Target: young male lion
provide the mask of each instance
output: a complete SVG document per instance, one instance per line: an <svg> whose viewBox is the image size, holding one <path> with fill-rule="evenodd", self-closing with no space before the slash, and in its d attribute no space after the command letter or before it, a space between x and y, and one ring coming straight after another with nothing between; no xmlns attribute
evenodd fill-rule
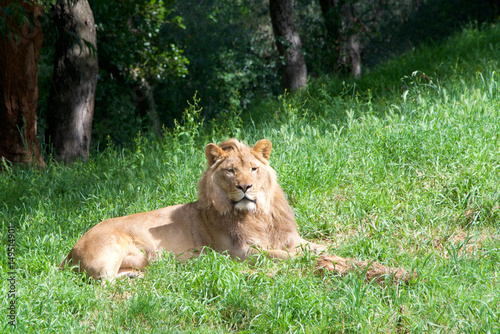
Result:
<svg viewBox="0 0 500 334"><path fill-rule="evenodd" d="M275 171L269 166L269 158L271 151L271 142L265 139L258 141L252 149L234 139L218 144L208 144L204 150L209 164L199 184L198 201L191 203L171 206L153 211L135 214L103 221L92 228L80 238L61 265L70 264L94 279L105 279L110 280L121 275L135 276L137 270L143 269L161 250L173 252L182 260L198 255L207 246L219 252L227 251L230 256L242 260L257 252L264 250L268 256L275 258L287 258L295 255L304 247L308 247L315 252L323 251L324 247L306 241L299 236L293 213L277 180Z"/></svg>

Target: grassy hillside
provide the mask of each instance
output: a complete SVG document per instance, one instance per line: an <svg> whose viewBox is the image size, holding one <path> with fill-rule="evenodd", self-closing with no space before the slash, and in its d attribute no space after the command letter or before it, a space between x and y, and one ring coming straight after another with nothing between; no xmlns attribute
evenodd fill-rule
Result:
<svg viewBox="0 0 500 334"><path fill-rule="evenodd" d="M500 25L481 30L468 29L439 45L422 47L374 70L357 83L343 82L335 78L323 78L311 83L308 91L255 104L249 113L240 118L235 111L224 120L200 126L195 102L187 111L184 119L160 141L137 136L134 148L120 149L109 145L104 151L92 155L89 162L66 166L50 161L46 170L10 168L0 175L0 218L3 248L15 245L13 257L4 252L0 254L2 300L0 314L2 331L35 332L120 332L189 333L387 332L500 332L500 85ZM151 266L143 279L118 281L113 285L87 284L70 271L58 271L56 267L83 233L103 219L196 200L196 184L205 166L204 145L235 136L250 144L267 137L274 143L271 162L296 214L302 236L329 246L331 253L417 270L420 278L412 285L380 285L354 273L342 278L332 275L320 276L314 273L314 261L309 256L282 262L259 258L254 262L235 262L215 252L183 264L168 255ZM16 329L8 325L11 303L15 299Z"/></svg>

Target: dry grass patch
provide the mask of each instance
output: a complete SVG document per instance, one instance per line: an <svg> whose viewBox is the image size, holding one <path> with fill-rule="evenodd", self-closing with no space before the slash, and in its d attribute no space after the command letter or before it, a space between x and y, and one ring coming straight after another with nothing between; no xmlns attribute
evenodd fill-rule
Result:
<svg viewBox="0 0 500 334"><path fill-rule="evenodd" d="M362 261L351 258L346 258L333 255L325 255L319 258L315 270L320 274L324 274L327 272L331 272L342 277L350 273L357 273L365 275L365 281L375 281L381 283L389 282L398 283L410 283L417 278L416 273L411 273L402 268L391 267L375 262Z"/></svg>

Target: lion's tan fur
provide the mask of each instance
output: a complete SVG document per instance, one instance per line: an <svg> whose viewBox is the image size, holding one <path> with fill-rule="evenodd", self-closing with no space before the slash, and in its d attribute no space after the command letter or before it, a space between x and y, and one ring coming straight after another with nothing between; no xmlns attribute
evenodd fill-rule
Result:
<svg viewBox="0 0 500 334"><path fill-rule="evenodd" d="M325 248L308 242L299 236L293 213L277 180L275 171L269 166L269 157L271 150L271 143L267 140L260 140L252 149L234 139L219 144L208 144L205 150L208 166L199 184L199 198L196 202L171 206L153 211L135 214L103 221L92 228L80 238L61 265L70 264L94 279L102 278L110 280L120 275L135 275L136 271L142 269L163 250L173 252L182 260L198 255L206 246L221 252L226 252L233 258L245 259L254 253L264 250L270 257L281 258L292 256L306 246L315 252Z"/></svg>

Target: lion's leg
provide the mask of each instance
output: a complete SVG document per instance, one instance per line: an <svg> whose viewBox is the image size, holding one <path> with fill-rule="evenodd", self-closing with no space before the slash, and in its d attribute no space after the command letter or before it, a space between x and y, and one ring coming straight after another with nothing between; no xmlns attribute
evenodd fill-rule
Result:
<svg viewBox="0 0 500 334"><path fill-rule="evenodd" d="M287 259L302 255L305 253L303 252L307 250L310 252L315 254L319 254L325 251L326 247L316 244L307 242L295 247L295 249L285 250L266 250L267 255L271 258L282 259Z"/></svg>
<svg viewBox="0 0 500 334"><path fill-rule="evenodd" d="M149 263L149 261L155 258L156 254L148 250L141 248L131 242L125 251L120 247L113 249L108 248L97 256L98 260L94 264L94 268L101 268L97 271L100 273L96 276L96 270L87 270L87 273L104 281L112 281L118 277L126 276L130 278L134 278L140 275L140 270L144 269Z"/></svg>
<svg viewBox="0 0 500 334"><path fill-rule="evenodd" d="M288 259L292 258L296 256L296 252L290 252L282 250L266 250L266 253L269 258L278 259Z"/></svg>
<svg viewBox="0 0 500 334"><path fill-rule="evenodd" d="M114 247L105 247L91 254L80 249L73 249L68 256L69 260L67 261L70 265L75 266L74 270L81 272L85 272L87 276L96 280L111 281L117 276L124 260L124 255L122 250Z"/></svg>
<svg viewBox="0 0 500 334"><path fill-rule="evenodd" d="M95 258L95 260L90 263L82 268L89 276L95 279L99 279L105 281L112 281L116 277L118 273L123 259L123 255L118 252L110 252Z"/></svg>
<svg viewBox="0 0 500 334"><path fill-rule="evenodd" d="M288 259L293 258L296 254L296 252L292 251L281 250L271 249L264 249L256 247L249 247L247 251L248 256L261 254L263 253L268 257L274 259Z"/></svg>
<svg viewBox="0 0 500 334"><path fill-rule="evenodd" d="M143 277L142 276L142 274L140 270L133 268L121 268L118 270L118 274L116 275L117 279L119 277L125 276L131 278Z"/></svg>
<svg viewBox="0 0 500 334"><path fill-rule="evenodd" d="M120 267L121 259L113 256L106 256L106 258L101 258L96 260L83 257L84 258L79 257L78 254L74 254L68 258L67 262L62 264L60 268L62 269L62 266L68 265L69 267L73 267L73 270L77 272L85 272L88 277L97 280L112 280L117 274Z"/></svg>
<svg viewBox="0 0 500 334"><path fill-rule="evenodd" d="M113 281L115 278L123 276L131 277L136 277L139 275L139 271L145 267L149 263L146 254L142 253L132 254L128 254L125 256L120 252L111 252L101 257L86 268L84 269L90 277L104 281Z"/></svg>
<svg viewBox="0 0 500 334"><path fill-rule="evenodd" d="M116 276L127 276L131 278L134 278L140 275L140 270L144 269L155 256L152 252L140 249L136 247L130 248L128 253L124 258L121 263Z"/></svg>
<svg viewBox="0 0 500 334"><path fill-rule="evenodd" d="M261 248L257 246L250 246L246 251L246 256L249 256L259 254L263 252L270 258L277 259L289 259L302 254L307 250L310 252L317 254L324 252L327 248L324 246L312 243L300 238L290 247L286 249L269 249Z"/></svg>
<svg viewBox="0 0 500 334"><path fill-rule="evenodd" d="M317 244L307 241L304 239L300 238L296 243L295 249L297 250L297 253L303 253L305 249L306 249L313 253L318 254L323 252L327 250L325 246Z"/></svg>
<svg viewBox="0 0 500 334"><path fill-rule="evenodd" d="M119 277L124 276L134 278L140 275L140 270L144 268L149 263L147 258L144 253L129 255L124 257L120 254L116 253L114 254L108 254L104 257L103 257L89 269L86 270L88 275L96 279L110 282ZM98 270L95 268L101 268Z"/></svg>

